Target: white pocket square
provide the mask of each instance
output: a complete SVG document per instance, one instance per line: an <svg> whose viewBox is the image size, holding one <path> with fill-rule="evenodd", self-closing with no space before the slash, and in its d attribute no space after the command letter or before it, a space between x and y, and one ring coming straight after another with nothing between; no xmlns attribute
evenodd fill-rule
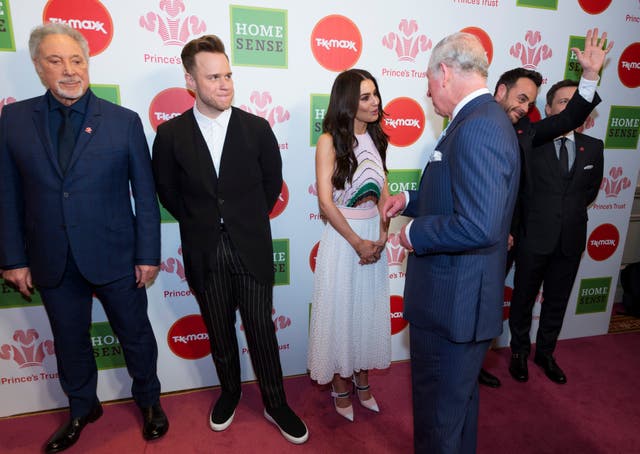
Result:
<svg viewBox="0 0 640 454"><path fill-rule="evenodd" d="M442 160L442 154L440 151L436 150L434 150L434 151L430 157L429 162L440 161Z"/></svg>
<svg viewBox="0 0 640 454"><path fill-rule="evenodd" d="M590 164L590 165L585 166L584 169L585 170L590 170L594 168L594 166Z"/></svg>

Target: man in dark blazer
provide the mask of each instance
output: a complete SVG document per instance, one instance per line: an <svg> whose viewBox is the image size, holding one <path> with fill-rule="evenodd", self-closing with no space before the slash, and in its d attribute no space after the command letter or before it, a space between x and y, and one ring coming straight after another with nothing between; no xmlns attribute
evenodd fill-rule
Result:
<svg viewBox="0 0 640 454"><path fill-rule="evenodd" d="M153 147L153 167L160 201L179 222L187 279L196 296L209 336L213 359L221 386L221 393L208 418L213 431L224 431L232 422L241 394L241 380L239 356L235 327L236 308L240 311L253 365L259 384L265 409L264 416L277 426L288 441L298 444L307 441L308 433L305 423L288 407L284 391L278 345L272 318L272 289L274 280L272 243L269 214L282 188L281 159L277 141L267 121L231 106L234 90L231 70L223 44L217 36L207 35L188 42L181 53L187 87L196 93L195 107L159 126Z"/></svg>
<svg viewBox="0 0 640 454"><path fill-rule="evenodd" d="M494 95L514 124L520 146L522 165L521 184L511 227L510 246L507 263L508 269L517 255L521 234L521 226L523 215L523 192L526 188L526 181L533 181L532 157L538 152L536 148L552 141L559 136L572 131L582 125L595 106L601 101L596 91L599 75L607 54L613 46L613 42L607 42L607 32L600 37L596 28L586 32L584 52L577 48L571 48L583 70L578 88L564 104L566 108L555 110L545 118L532 124L527 114L535 102L542 79L539 73L522 68L517 68L506 72L499 78ZM513 350L508 372L518 381L528 381L527 359L529 351L528 342ZM551 375L555 375L555 362L545 361L545 371L550 370ZM517 299L515 304L516 318L522 308ZM510 320L513 318L515 287L511 305Z"/></svg>
<svg viewBox="0 0 640 454"><path fill-rule="evenodd" d="M404 296L404 318L410 322L410 337L414 422L414 446L417 453L473 453L476 448L478 412L478 376L484 356L492 339L500 334L502 327L502 307L507 240L520 172L520 160L516 135L509 120L486 87L488 63L484 49L476 36L464 33L457 33L444 39L434 47L427 70L428 94L438 115L449 117L450 121L425 170L418 190L393 196L386 203L383 212L390 217L401 212L414 219L399 232L403 246L413 250L408 262Z"/></svg>
<svg viewBox="0 0 640 454"><path fill-rule="evenodd" d="M143 415L143 437L148 440L160 437L168 430L168 422L159 402L160 385L156 372L157 346L147 314L146 286L157 274L160 257L159 211L155 195L149 152L140 119L134 112L97 98L89 89L89 55L87 42L79 32L63 24L46 24L32 30L29 46L34 66L47 91L45 95L6 106L0 118L0 268L4 268L3 277L27 297L34 285L40 292L53 332L60 383L69 400L70 418L51 438L45 448L46 452L59 452L74 444L85 425L98 419L103 413L96 393L97 371L90 337L91 305L94 294L100 299L113 329L123 348L128 370L133 379L132 394ZM130 189L135 203L135 215L131 207Z"/></svg>
<svg viewBox="0 0 640 454"><path fill-rule="evenodd" d="M541 366L548 378L559 384L566 384L566 376L554 359L553 355L572 288L586 243L587 209L597 196L603 175L603 141L575 132L571 132L538 147L525 157L529 171L523 178L520 194L520 221L517 234L518 246L515 263L516 267L509 323L511 332L511 349L513 355L528 356L531 348L529 331L531 327L532 311L540 286L544 282L543 300L536 340L536 354L533 361ZM545 110L548 117L562 112L577 91L578 82L564 80L552 86L547 94L547 103Z"/></svg>
<svg viewBox="0 0 640 454"><path fill-rule="evenodd" d="M496 84L494 97L503 108L514 125L519 141L522 165L521 189L522 183L531 172L527 156L531 154L534 147L540 146L582 125L591 112L600 101L596 89L599 78L598 74L613 43L608 43L607 49L603 49L603 44L606 40L606 32L598 40L598 29L587 30L584 51L576 48L572 49L583 71L578 90L566 104L566 109L536 122L531 122L527 114L534 105L542 82L542 77L538 72L524 68L515 68L502 74ZM519 197L514 212L509 240L509 247L506 270L507 275L512 266L517 248L517 233L521 217ZM526 357L515 353L510 364L510 372L517 380L525 381L527 376ZM481 383L496 387L501 385L499 379L483 369L479 377Z"/></svg>

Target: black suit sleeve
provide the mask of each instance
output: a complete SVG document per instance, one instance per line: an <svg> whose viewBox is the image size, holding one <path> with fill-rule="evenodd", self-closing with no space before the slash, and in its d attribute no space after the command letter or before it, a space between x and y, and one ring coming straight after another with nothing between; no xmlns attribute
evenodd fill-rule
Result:
<svg viewBox="0 0 640 454"><path fill-rule="evenodd" d="M178 192L179 185L177 179L176 164L173 152L173 141L168 128L164 128L163 125L159 125L152 149L152 165L156 188L160 201L173 217L179 221L181 218L181 205L178 197L179 191Z"/></svg>
<svg viewBox="0 0 640 454"><path fill-rule="evenodd" d="M267 206L270 212L277 200L282 190L282 163L279 146L276 138L268 123L262 119L263 130L261 136L260 150L261 150L259 162L262 172L262 182Z"/></svg>
<svg viewBox="0 0 640 454"><path fill-rule="evenodd" d="M595 200L597 196L602 182L604 162L604 158L603 154L604 146L602 140L597 140L596 146L596 150L597 154L595 166L593 173L593 178L589 185L587 195L587 205L589 205Z"/></svg>
<svg viewBox="0 0 640 454"><path fill-rule="evenodd" d="M583 124L589 115L593 110L602 100L596 92L593 101L590 103L583 98L576 89L576 91L564 110L558 114L547 117L531 125L535 132L533 139L533 146L538 147L562 135L574 130Z"/></svg>

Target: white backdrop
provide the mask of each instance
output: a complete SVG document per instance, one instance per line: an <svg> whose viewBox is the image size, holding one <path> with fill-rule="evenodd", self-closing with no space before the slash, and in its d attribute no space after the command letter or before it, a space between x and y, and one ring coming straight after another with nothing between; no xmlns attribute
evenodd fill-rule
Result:
<svg viewBox="0 0 640 454"><path fill-rule="evenodd" d="M315 248L323 227L318 211L314 185L314 146L335 72L352 66L367 69L377 78L387 114L386 130L392 136L387 161L392 192L416 186L424 164L444 124L426 97L425 69L432 47L445 35L467 28L481 36L491 62L489 84L491 91L500 73L519 65L537 69L545 78L537 104L543 113L544 95L551 84L574 73L569 47L589 28L599 26L616 42L603 71L599 92L603 99L585 133L607 140L605 152L605 181L594 205L589 212L589 247L583 258L560 337L565 338L601 334L607 332L640 161L638 152L640 60L640 1L573 0L396 0L391 4L377 0L329 1L313 3L288 0L222 2L207 0L50 0L0 0L0 106L44 93L30 61L26 44L31 28L44 20L66 20L88 37L92 51L91 80L96 93L140 113L150 145L157 124L187 109L194 101L186 91L179 56L184 42L208 32L221 36L231 57L236 87L235 105L269 119L281 146L286 186L272 218L276 280L273 313L285 375L305 373L309 309ZM162 272L149 290L149 312L159 346L158 370L163 392L219 384L208 351L207 335L184 277L177 224L165 217L162 227ZM50 328L37 294L29 303L3 284L0 303L0 416L65 406L68 402L59 387ZM130 383L117 339L111 333L99 302L94 300L93 343L100 370L99 397L106 400L130 396ZM408 359L408 330L401 316L406 253L392 234L388 248L394 359ZM244 381L254 378L240 322L238 323ZM505 284L505 318L508 312L512 282L511 273ZM507 321L498 345L508 345ZM393 220L391 232L397 232L406 218Z"/></svg>

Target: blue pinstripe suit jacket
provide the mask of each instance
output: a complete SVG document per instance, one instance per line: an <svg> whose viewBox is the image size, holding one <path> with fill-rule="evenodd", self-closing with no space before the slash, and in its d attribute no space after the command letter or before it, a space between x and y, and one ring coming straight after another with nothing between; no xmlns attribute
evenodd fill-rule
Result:
<svg viewBox="0 0 640 454"><path fill-rule="evenodd" d="M442 154L442 159L427 164L418 191L410 191L410 199L404 214L414 218L409 234L415 251L409 258L405 288L404 316L410 323L433 331L454 342L480 341L497 337L501 331L505 265L509 227L517 194L520 171L520 152L513 126L502 109L490 94L483 94L467 103L455 117L447 129L447 134L436 147Z"/></svg>

